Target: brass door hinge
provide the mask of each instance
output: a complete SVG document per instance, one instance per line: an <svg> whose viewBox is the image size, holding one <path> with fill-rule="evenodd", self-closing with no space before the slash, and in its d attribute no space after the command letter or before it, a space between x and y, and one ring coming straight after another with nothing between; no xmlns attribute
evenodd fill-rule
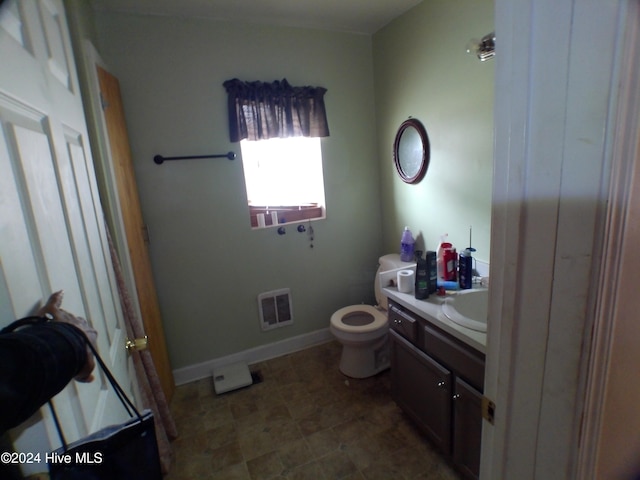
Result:
<svg viewBox="0 0 640 480"><path fill-rule="evenodd" d="M128 352L146 350L148 347L148 336L145 335L143 338L132 339L134 340L127 339L125 343L125 347Z"/></svg>
<svg viewBox="0 0 640 480"><path fill-rule="evenodd" d="M142 228L142 234L144 243L148 245L150 244L150 238L149 229L147 225L143 225Z"/></svg>
<svg viewBox="0 0 640 480"><path fill-rule="evenodd" d="M486 420L491 424L494 425L495 413L496 406L494 402L483 395L482 400L482 406L481 404L482 412L482 417Z"/></svg>
<svg viewBox="0 0 640 480"><path fill-rule="evenodd" d="M106 101L102 92L99 93L100 99L100 104L103 111L107 108L109 107L109 103Z"/></svg>

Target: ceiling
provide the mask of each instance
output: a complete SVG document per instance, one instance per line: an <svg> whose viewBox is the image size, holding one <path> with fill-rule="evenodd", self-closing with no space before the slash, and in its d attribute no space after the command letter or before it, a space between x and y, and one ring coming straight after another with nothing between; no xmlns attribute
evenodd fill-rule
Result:
<svg viewBox="0 0 640 480"><path fill-rule="evenodd" d="M392 20L421 2L423 0L91 0L96 11L125 12L138 14L187 17L203 17L231 21L243 21L251 23L261 23L273 25L312 28L368 34L373 34Z"/></svg>

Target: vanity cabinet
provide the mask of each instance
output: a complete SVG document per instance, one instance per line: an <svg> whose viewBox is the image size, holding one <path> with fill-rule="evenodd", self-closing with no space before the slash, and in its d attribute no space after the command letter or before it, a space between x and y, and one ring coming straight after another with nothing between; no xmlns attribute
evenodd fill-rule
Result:
<svg viewBox="0 0 640 480"><path fill-rule="evenodd" d="M482 393L460 378L456 377L453 397L453 444L452 451L453 462L467 478L477 479L479 475L482 428Z"/></svg>
<svg viewBox="0 0 640 480"><path fill-rule="evenodd" d="M451 399L452 391L451 387L452 375L450 371L425 354L398 334L393 329L390 333L391 345L391 374L392 396L396 402L445 454L449 454L451 450Z"/></svg>
<svg viewBox="0 0 640 480"><path fill-rule="evenodd" d="M480 449L482 422L482 387L484 380L484 355L398 304L390 300L389 307L391 358L391 393L396 402L443 454L449 457L465 478L477 479L479 475Z"/></svg>

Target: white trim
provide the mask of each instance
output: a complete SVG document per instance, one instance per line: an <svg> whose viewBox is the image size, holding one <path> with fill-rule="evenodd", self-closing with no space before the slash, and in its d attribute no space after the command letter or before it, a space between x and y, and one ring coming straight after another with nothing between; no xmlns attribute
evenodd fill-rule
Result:
<svg viewBox="0 0 640 480"><path fill-rule="evenodd" d="M253 364L257 363L331 341L333 337L328 328L325 328L320 330L275 342L270 344L257 347L223 357L221 357L174 370L173 373L176 386L185 384L211 376L213 369L223 366L239 362L244 362L248 364Z"/></svg>
<svg viewBox="0 0 640 480"><path fill-rule="evenodd" d="M606 105L607 95L616 93L615 79L618 66L615 48L620 2L531 0L496 0L495 11L496 44L494 185L492 202L491 271L485 395L496 402L495 426L484 423L480 478L575 478L575 459L578 419L573 416L582 406L583 382L579 379L589 347L581 342L592 325L593 312L591 296L597 283L597 264L602 246L600 217L608 195L609 159L603 134L614 122Z"/></svg>
<svg viewBox="0 0 640 480"><path fill-rule="evenodd" d="M620 12L626 19L626 27L621 29L621 54L623 69L620 76L620 92L617 98L618 118L612 131L616 133L613 140L612 171L606 225L606 239L603 251L600 272L600 285L596 302L596 315L591 343L592 354L585 369L587 373L585 402L577 462L577 478L586 478L599 472L603 462L601 447L603 440L603 427L606 417L605 405L611 368L610 364L616 335L621 335L618 323L620 305L629 300L620 295L621 267L630 260L624 256L623 248L630 229L628 214L634 178L634 164L640 160L640 93L637 88L640 83L640 48L637 43L640 36L640 27L637 22L640 15L640 3L628 2L625 6L630 10Z"/></svg>
<svg viewBox="0 0 640 480"><path fill-rule="evenodd" d="M484 480L501 478L506 460L506 442L509 429L510 407L507 401L511 393L512 349L513 321L518 292L513 287L518 279L518 262L522 232L520 227L525 187L525 170L521 165L511 168L517 158L520 163L525 154L528 131L526 120L529 109L529 93L531 80L529 70L529 40L531 36L531 14L526 1L496 0L495 11L496 51L494 117L494 164L490 247L491 269L489 296L489 320L487 341L484 395L497 403L494 426L484 421L482 432L480 478Z"/></svg>

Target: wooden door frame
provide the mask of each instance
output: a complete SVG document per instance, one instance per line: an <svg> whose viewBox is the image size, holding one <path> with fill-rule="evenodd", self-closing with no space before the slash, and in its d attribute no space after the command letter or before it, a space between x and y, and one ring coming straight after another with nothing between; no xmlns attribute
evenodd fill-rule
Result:
<svg viewBox="0 0 640 480"><path fill-rule="evenodd" d="M120 257L122 270L135 313L141 318L141 310L127 241L126 234L114 171L106 126L101 108L101 98L96 67L99 66L108 71L108 67L95 48L90 40L84 39L82 43L82 52L85 64L86 86L89 93L89 99L85 103L86 115L91 118L90 126L92 137L92 147L94 151L94 162L96 169L96 175L102 197L103 208L110 231L114 245Z"/></svg>
<svg viewBox="0 0 640 480"><path fill-rule="evenodd" d="M108 66L89 39L80 38L77 44L79 50L76 54L80 79L88 94L84 99L84 106L91 143L96 177L100 192L102 206L106 222L109 228L112 240L120 259L122 272L134 312L139 318L143 318L131 259L113 164L107 129L103 114L97 67L108 70ZM142 401L142 397L136 380L134 391L135 400L139 405Z"/></svg>
<svg viewBox="0 0 640 480"><path fill-rule="evenodd" d="M121 258L125 280L136 313L141 320L149 337L149 348L158 372L161 385L167 400L171 399L175 386L172 369L169 360L165 336L146 243L142 237L142 216L128 143L128 138L126 151L120 150L118 155L126 155L128 159L114 157L113 147L109 121L116 112L120 112L121 120L117 121L117 128L123 135L127 135L117 78L111 74L98 53L89 40L82 39L82 48L89 101L85 104L91 111L93 131L98 150L94 155L96 159L96 173L103 197L102 201L118 253ZM102 90L104 79L110 85L109 90ZM131 170L122 177L121 166ZM135 220L133 226L126 218L132 219L131 214ZM105 73L102 77L98 70ZM108 102L114 103L110 108ZM127 209L129 217L125 217Z"/></svg>

